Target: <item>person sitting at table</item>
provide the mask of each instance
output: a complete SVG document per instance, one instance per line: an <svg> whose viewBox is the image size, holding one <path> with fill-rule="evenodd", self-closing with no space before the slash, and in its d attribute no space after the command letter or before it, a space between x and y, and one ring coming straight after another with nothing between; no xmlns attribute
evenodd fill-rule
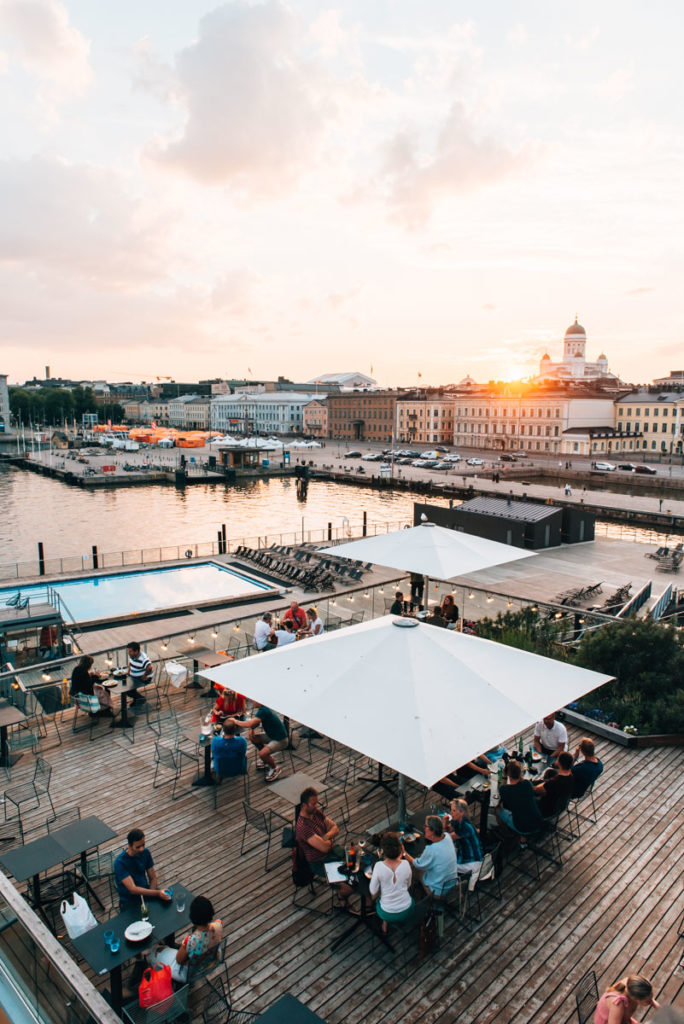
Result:
<svg viewBox="0 0 684 1024"><path fill-rule="evenodd" d="M444 596L439 612L442 618L446 621L446 625L448 629L455 629L459 618L459 610L455 603L453 594L449 593Z"/></svg>
<svg viewBox="0 0 684 1024"><path fill-rule="evenodd" d="M164 946L157 949L152 960L153 965L158 963L167 964L171 967L172 981L183 984L187 981L188 968L203 969L209 966L216 955L215 951L223 938L222 920L214 918L214 909L209 899L199 895L193 899L190 905L189 914L193 929L191 933L183 939L179 948Z"/></svg>
<svg viewBox="0 0 684 1024"><path fill-rule="evenodd" d="M265 781L269 783L274 781L281 775L281 768L277 766L272 754L288 747L288 734L284 724L277 714L270 709L256 703L254 717L244 720L228 717L226 722L235 726L238 730L245 728L249 730L248 736L250 741L256 746L263 767L267 769Z"/></svg>
<svg viewBox="0 0 684 1024"><path fill-rule="evenodd" d="M454 841L457 852L457 870L458 874L470 875L479 872L483 856L479 838L475 829L468 815L468 803L462 799L454 799L450 803L451 819L447 825L447 831Z"/></svg>
<svg viewBox="0 0 684 1024"><path fill-rule="evenodd" d="M77 694L94 695L94 685L100 682L102 677L98 672L91 671L94 663L94 658L88 655L84 655L74 668L71 677L70 690L72 697Z"/></svg>
<svg viewBox="0 0 684 1024"><path fill-rule="evenodd" d="M390 608L389 614L400 616L404 614L404 596L402 591L396 591L395 595L395 599Z"/></svg>
<svg viewBox="0 0 684 1024"><path fill-rule="evenodd" d="M441 779L430 788L448 800L455 798L457 788L478 774L489 779L491 761L486 755L482 754Z"/></svg>
<svg viewBox="0 0 684 1024"><path fill-rule="evenodd" d="M300 801L295 811L295 841L301 854L307 862L312 873L319 877L326 878L325 863L345 860L345 850L335 845L335 840L339 835L339 827L323 813L320 807L318 791L312 787L308 787L300 793ZM345 883L338 883L335 888L341 901L345 903L353 889Z"/></svg>
<svg viewBox="0 0 684 1024"><path fill-rule="evenodd" d="M281 624L281 628L274 630L271 636L275 639L276 647L282 647L296 641L298 637L291 619L284 619Z"/></svg>
<svg viewBox="0 0 684 1024"><path fill-rule="evenodd" d="M215 771L218 776L225 777L235 775L246 774L247 741L244 737L236 735L236 727L228 721L224 721L221 735L214 737L211 744L211 752Z"/></svg>
<svg viewBox="0 0 684 1024"><path fill-rule="evenodd" d="M555 712L546 716L535 725L533 742L535 750L546 757L550 761L554 760L561 753L567 750L568 739L567 730L561 722L556 721Z"/></svg>
<svg viewBox="0 0 684 1024"><path fill-rule="evenodd" d="M144 832L138 828L132 828L127 835L127 847L114 859L114 872L121 910L125 909L136 901L139 905L141 896L161 899L167 901L171 898L166 891L160 889L152 855L146 847Z"/></svg>
<svg viewBox="0 0 684 1024"><path fill-rule="evenodd" d="M319 614L317 607L313 606L307 610L308 624L308 634L312 636L320 636L324 634L325 630L323 622Z"/></svg>
<svg viewBox="0 0 684 1024"><path fill-rule="evenodd" d="M129 660L128 669L128 674L133 693L130 699L130 704L142 703L146 699L136 691L151 682L153 674L153 667L149 658L137 642L130 642L127 646Z"/></svg>
<svg viewBox="0 0 684 1024"><path fill-rule="evenodd" d="M583 737L580 742L573 756L574 763L572 769L573 783L572 798L582 797L603 771L603 763L595 754L594 742L589 738ZM581 752L584 760L577 761Z"/></svg>
<svg viewBox="0 0 684 1024"><path fill-rule="evenodd" d="M281 627L288 623L294 632L300 629L305 629L307 625L307 615L303 608L301 608L296 600L292 600L289 609L285 612L281 618Z"/></svg>
<svg viewBox="0 0 684 1024"><path fill-rule="evenodd" d="M387 832L381 837L381 847L384 859L375 863L370 882L370 894L376 901L376 913L383 923L382 928L383 933L387 933L389 923L404 921L412 915L415 903L409 891L412 880L412 872L409 862L403 858L404 849L397 833Z"/></svg>
<svg viewBox="0 0 684 1024"><path fill-rule="evenodd" d="M638 1024L633 1015L640 1006L648 1006L658 1010L660 1004L654 999L652 983L640 975L629 975L609 987L599 1000L594 1015L594 1024Z"/></svg>
<svg viewBox="0 0 684 1024"><path fill-rule="evenodd" d="M499 787L500 805L496 813L498 821L506 828L522 836L539 832L544 824L536 801L532 783L522 778L522 769L518 760L510 760L503 770L505 782Z"/></svg>
<svg viewBox="0 0 684 1024"><path fill-rule="evenodd" d="M573 786L572 768L573 764L572 755L564 751L559 754L557 762L557 773L551 778L546 778L534 787L534 791L539 803L539 809L543 818L549 818L565 809L572 794Z"/></svg>
<svg viewBox="0 0 684 1024"><path fill-rule="evenodd" d="M425 838L429 843L419 858L414 858L405 851L403 855L415 871L422 885L429 894L434 893L441 897L452 888L457 878L457 857L454 844L444 831L442 819L436 815L429 815L425 821Z"/></svg>
<svg viewBox="0 0 684 1024"><path fill-rule="evenodd" d="M214 723L218 723L222 724L227 717L240 715L244 714L246 706L246 699L245 697L226 687L218 691L217 699L213 708L211 720Z"/></svg>
<svg viewBox="0 0 684 1024"><path fill-rule="evenodd" d="M272 636L273 632L272 617L271 612L266 611L256 623L254 631L254 646L259 651L275 649L277 642Z"/></svg>

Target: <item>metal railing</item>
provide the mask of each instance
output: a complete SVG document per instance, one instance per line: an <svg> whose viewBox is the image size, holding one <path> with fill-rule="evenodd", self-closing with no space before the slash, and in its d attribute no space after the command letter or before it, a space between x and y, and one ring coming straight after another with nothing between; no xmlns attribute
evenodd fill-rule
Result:
<svg viewBox="0 0 684 1024"><path fill-rule="evenodd" d="M649 581L643 585L637 593L630 598L627 602L618 612L616 617L621 619L626 618L635 613L640 609L651 596L653 582Z"/></svg>
<svg viewBox="0 0 684 1024"><path fill-rule="evenodd" d="M670 583L657 600L650 612L651 618L654 620L658 620L662 618L671 604L673 597L673 585Z"/></svg>
<svg viewBox="0 0 684 1024"><path fill-rule="evenodd" d="M93 571L125 568L180 561L191 558L214 557L222 554L218 540L169 545L134 548L124 551L97 553L98 566L94 568L92 556L76 555L45 559L42 574L38 559L0 565L0 580L7 581L22 579L58 576ZM363 536L363 522L350 522L330 528L305 529L236 538L227 541L225 554L229 554L241 545L257 548L269 546L273 544L288 545L306 542L319 543L328 541L332 543ZM367 522L365 536L372 536L403 528L406 524L413 525L407 518L398 521L380 522Z"/></svg>

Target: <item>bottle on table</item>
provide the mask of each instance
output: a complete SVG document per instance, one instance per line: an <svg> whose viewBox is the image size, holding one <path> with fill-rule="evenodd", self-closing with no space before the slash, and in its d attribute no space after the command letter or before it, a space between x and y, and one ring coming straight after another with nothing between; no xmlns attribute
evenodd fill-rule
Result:
<svg viewBox="0 0 684 1024"><path fill-rule="evenodd" d="M149 918L149 911L143 895L141 893L141 920L146 922Z"/></svg>
<svg viewBox="0 0 684 1024"><path fill-rule="evenodd" d="M349 850L348 855L347 867L349 871L354 871L356 864L356 850L355 845L353 839L352 839Z"/></svg>
<svg viewBox="0 0 684 1024"><path fill-rule="evenodd" d="M523 738L522 734L521 734L518 741L518 745L519 761L520 759L522 762L524 749Z"/></svg>

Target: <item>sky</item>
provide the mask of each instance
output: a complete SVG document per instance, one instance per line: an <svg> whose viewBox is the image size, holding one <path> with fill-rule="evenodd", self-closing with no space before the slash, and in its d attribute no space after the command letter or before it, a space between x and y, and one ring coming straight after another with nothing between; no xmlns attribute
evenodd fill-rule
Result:
<svg viewBox="0 0 684 1024"><path fill-rule="evenodd" d="M0 111L3 127L0 178L1 369L13 384L50 371L57 377L139 380L227 377L311 379L323 373L358 370L389 386L511 379L535 374L542 353L560 360L563 334L576 315L587 331L589 360L605 352L612 370L634 384L684 367L684 312L680 299L684 254L682 5L654 0L646 8L604 0L561 2L490 0L346 0L330 5L307 0L223 3L194 0L0 0Z"/></svg>

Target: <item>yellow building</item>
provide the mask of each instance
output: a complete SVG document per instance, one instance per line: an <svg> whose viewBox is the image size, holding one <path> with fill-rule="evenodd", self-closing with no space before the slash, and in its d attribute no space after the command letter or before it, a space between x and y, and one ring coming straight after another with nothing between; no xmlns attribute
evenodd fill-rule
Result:
<svg viewBox="0 0 684 1024"><path fill-rule="evenodd" d="M453 397L441 395L429 396L416 395L397 400L395 436L397 441L419 444L453 444L454 432L454 415L455 403Z"/></svg>

